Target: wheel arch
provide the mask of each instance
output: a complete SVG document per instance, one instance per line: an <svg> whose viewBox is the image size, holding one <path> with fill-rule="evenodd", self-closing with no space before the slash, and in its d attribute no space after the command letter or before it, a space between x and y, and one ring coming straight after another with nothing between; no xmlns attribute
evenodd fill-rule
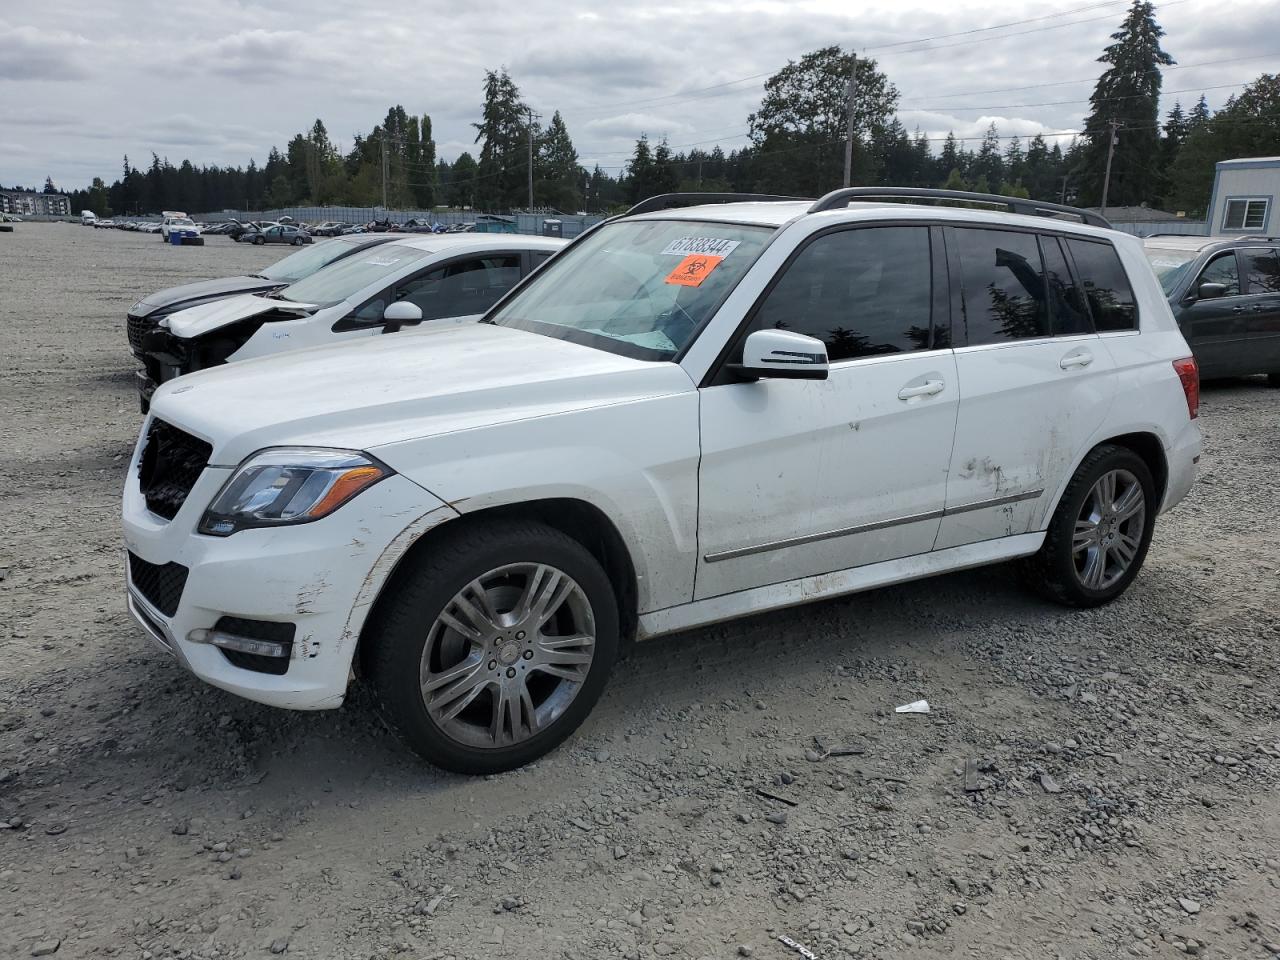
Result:
<svg viewBox="0 0 1280 960"><path fill-rule="evenodd" d="M483 508L433 526L420 534L400 557L380 588L370 610L361 627L353 662L363 670L371 645L366 639L379 621L380 607L413 565L414 558L433 547L446 534L453 536L479 525L502 521L520 520L541 522L576 540L600 562L613 588L618 605L621 646L623 653L634 639L638 620L638 586L634 563L621 532L600 508L584 500L573 498L546 498Z"/></svg>
<svg viewBox="0 0 1280 960"><path fill-rule="evenodd" d="M1039 529L1045 529L1052 519L1068 486L1083 462L1098 448L1105 445L1113 445L1129 450L1142 459L1150 470L1157 489L1156 504L1162 507L1168 486L1169 476L1169 466L1164 443L1157 432L1150 430L1138 430L1129 432L1100 437L1083 450L1062 478L1051 502L1043 517Z"/></svg>

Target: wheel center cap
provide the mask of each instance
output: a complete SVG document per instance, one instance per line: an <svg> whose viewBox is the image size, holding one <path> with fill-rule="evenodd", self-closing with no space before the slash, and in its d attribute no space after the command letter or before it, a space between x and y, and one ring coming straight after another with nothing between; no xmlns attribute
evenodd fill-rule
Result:
<svg viewBox="0 0 1280 960"><path fill-rule="evenodd" d="M521 646L516 640L508 640L499 647L497 654L498 660L505 666L509 666L514 664L520 659L521 653Z"/></svg>

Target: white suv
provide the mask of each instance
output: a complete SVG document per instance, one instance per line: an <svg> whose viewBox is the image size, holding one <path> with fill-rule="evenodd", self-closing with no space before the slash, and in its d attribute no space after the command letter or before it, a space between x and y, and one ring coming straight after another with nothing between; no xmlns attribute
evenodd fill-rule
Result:
<svg viewBox="0 0 1280 960"><path fill-rule="evenodd" d="M680 197L654 200L585 234L500 301L480 323L297 352L193 374L158 389L129 470L123 506L130 608L150 635L205 681L257 701L295 709L341 705L354 668L366 676L387 719L422 756L452 770L490 773L523 764L559 744L588 714L626 642L948 571L1021 558L1030 581L1054 599L1080 607L1108 602L1125 590L1141 568L1157 516L1188 494L1201 450L1196 367L1137 239L1106 229L1100 218L1074 209L967 193L958 198L1014 211L884 202L885 197L956 200L947 192L858 189L804 202L735 202L673 210Z"/></svg>
<svg viewBox="0 0 1280 960"><path fill-rule="evenodd" d="M169 242L172 234L180 234L183 243L203 245L204 241L200 227L184 213L165 211L159 230L163 242Z"/></svg>

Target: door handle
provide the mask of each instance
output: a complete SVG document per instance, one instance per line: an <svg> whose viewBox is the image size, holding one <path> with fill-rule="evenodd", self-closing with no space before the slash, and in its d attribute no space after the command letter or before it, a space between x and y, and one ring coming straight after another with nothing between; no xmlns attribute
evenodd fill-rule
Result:
<svg viewBox="0 0 1280 960"><path fill-rule="evenodd" d="M898 393L898 399L909 400L918 397L935 395L943 391L946 384L940 380L929 380L919 385L903 387Z"/></svg>
<svg viewBox="0 0 1280 960"><path fill-rule="evenodd" d="M1246 309L1242 306L1236 306L1232 308L1232 313L1241 313Z"/></svg>
<svg viewBox="0 0 1280 960"><path fill-rule="evenodd" d="M1060 361L1060 367L1065 370L1075 367L1085 367L1093 362L1093 354L1087 351L1081 351L1066 355Z"/></svg>

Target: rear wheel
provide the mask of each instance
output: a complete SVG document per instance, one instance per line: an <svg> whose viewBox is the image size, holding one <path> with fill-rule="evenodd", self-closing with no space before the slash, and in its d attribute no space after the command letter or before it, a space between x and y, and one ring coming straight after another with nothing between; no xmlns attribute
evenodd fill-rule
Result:
<svg viewBox="0 0 1280 960"><path fill-rule="evenodd" d="M1026 562L1025 576L1034 589L1065 605L1087 607L1102 605L1122 594L1140 571L1152 537L1157 506L1155 483L1145 462L1129 449L1111 445L1101 445L1085 458L1070 482L1051 521L1041 550Z"/></svg>
<svg viewBox="0 0 1280 960"><path fill-rule="evenodd" d="M391 584L368 637L372 686L384 717L410 747L435 765L460 773L495 773L524 765L552 750L579 726L599 698L615 660L618 644L618 613L613 590L600 564L580 543L552 528L533 522L470 527L463 535L446 536Z"/></svg>

